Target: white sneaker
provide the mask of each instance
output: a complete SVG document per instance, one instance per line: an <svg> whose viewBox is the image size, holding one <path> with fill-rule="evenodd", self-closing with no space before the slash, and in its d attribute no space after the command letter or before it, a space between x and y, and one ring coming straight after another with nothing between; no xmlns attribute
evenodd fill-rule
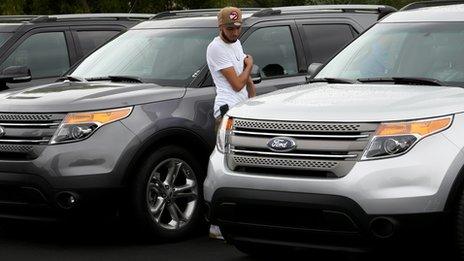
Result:
<svg viewBox="0 0 464 261"><path fill-rule="evenodd" d="M209 231L209 236L210 238L224 240L224 239L218 226L214 225L211 225Z"/></svg>

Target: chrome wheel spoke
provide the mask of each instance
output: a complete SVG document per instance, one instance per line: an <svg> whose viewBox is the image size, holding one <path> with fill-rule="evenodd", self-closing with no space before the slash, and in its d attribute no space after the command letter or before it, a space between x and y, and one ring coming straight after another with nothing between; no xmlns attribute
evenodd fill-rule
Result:
<svg viewBox="0 0 464 261"><path fill-rule="evenodd" d="M173 195L173 198L177 199L180 198L185 198L190 199L190 201L196 200L198 196L195 192L185 192L181 193L177 193Z"/></svg>
<svg viewBox="0 0 464 261"><path fill-rule="evenodd" d="M162 214L164 210L166 203L165 199L159 199L155 206L150 207L150 211L155 218L156 219L158 220Z"/></svg>
<svg viewBox="0 0 464 261"><path fill-rule="evenodd" d="M178 218L181 220L179 221L187 222L188 220L186 216L184 214L179 208L176 203L174 203L172 204L178 215Z"/></svg>
<svg viewBox="0 0 464 261"><path fill-rule="evenodd" d="M172 186L177 177L182 166L182 162L174 163L176 162L172 161L172 166L170 167L166 177L166 179L164 182L164 184Z"/></svg>
<svg viewBox="0 0 464 261"><path fill-rule="evenodd" d="M171 216L172 220L176 222L176 229L179 225L180 221L177 210L176 209L173 204L170 204L168 207L169 212Z"/></svg>
<svg viewBox="0 0 464 261"><path fill-rule="evenodd" d="M173 190L173 194L176 195L178 194L187 192L194 189L196 186L195 182L190 184L186 184L182 186L174 187Z"/></svg>

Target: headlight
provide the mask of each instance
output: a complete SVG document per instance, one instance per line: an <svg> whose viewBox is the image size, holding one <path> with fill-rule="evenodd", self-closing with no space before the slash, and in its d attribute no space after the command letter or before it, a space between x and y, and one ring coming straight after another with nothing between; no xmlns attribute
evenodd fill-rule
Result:
<svg viewBox="0 0 464 261"><path fill-rule="evenodd" d="M230 134L233 124L233 118L231 118L226 115L225 115L218 130L217 135L217 146L218 150L222 153L225 153L228 145L228 138Z"/></svg>
<svg viewBox="0 0 464 261"><path fill-rule="evenodd" d="M371 159L392 157L402 155L412 148L418 141L430 135L437 133L446 129L451 125L453 117L451 116L407 122L383 123L379 126L373 138L369 144L362 158L364 160Z"/></svg>
<svg viewBox="0 0 464 261"><path fill-rule="evenodd" d="M52 138L50 144L66 143L71 142L79 141L87 138L103 125L123 119L130 115L133 107L122 108L109 110L89 112L69 113L64 119Z"/></svg>

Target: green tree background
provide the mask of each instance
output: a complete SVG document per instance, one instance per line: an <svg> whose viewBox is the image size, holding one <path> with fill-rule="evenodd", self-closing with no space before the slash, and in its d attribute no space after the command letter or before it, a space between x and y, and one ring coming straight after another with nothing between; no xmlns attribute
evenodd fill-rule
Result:
<svg viewBox="0 0 464 261"><path fill-rule="evenodd" d="M217 8L231 5L241 7L261 7L284 6L301 5L324 4L378 4L389 5L399 8L416 0L0 0L0 14L5 15L44 14L82 13L93 12L91 13L122 12L127 12L129 11L143 13L154 13L169 10L203 8Z"/></svg>

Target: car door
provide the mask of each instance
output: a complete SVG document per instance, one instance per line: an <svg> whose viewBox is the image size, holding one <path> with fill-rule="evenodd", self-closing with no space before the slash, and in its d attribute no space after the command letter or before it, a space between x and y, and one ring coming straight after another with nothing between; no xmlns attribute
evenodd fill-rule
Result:
<svg viewBox="0 0 464 261"><path fill-rule="evenodd" d="M294 20L286 20L282 21L272 21L259 23L250 28L243 36L241 41L245 53L252 55L255 64L259 66L262 80L261 83L256 84L257 95L266 93L280 89L305 83L306 63L301 40Z"/></svg>
<svg viewBox="0 0 464 261"><path fill-rule="evenodd" d="M299 32L302 37L303 46L308 66L312 63L326 63L332 57L339 52L342 48L348 44L362 32L362 27L355 22L349 19L341 19L308 19L296 20L297 25Z"/></svg>
<svg viewBox="0 0 464 261"><path fill-rule="evenodd" d="M37 28L27 32L10 48L0 61L0 71L11 66L26 66L31 70L32 78L31 82L12 84L7 84L12 90L49 83L55 81L61 74L65 72L76 59L73 48L67 48L72 46L72 40L67 26L62 27L55 27Z"/></svg>

